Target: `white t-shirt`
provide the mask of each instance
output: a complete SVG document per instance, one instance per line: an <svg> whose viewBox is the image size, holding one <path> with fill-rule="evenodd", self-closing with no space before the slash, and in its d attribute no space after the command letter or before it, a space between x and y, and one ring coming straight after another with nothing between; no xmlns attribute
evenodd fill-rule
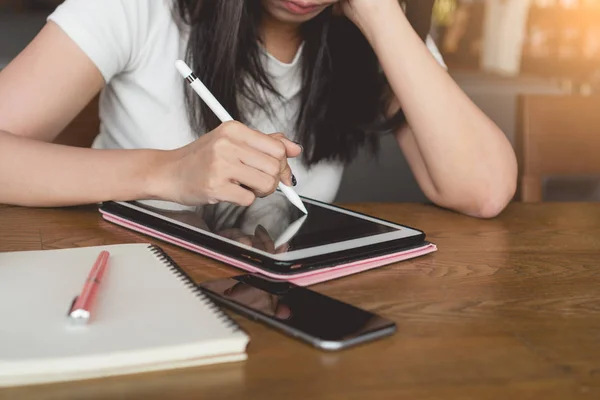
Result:
<svg viewBox="0 0 600 400"><path fill-rule="evenodd" d="M101 95L99 110L101 123L100 131L92 147L129 149L138 148L173 149L186 145L197 138L189 125L184 103L183 92L184 81L175 68L175 60L185 58L186 40L174 18L172 7L173 0L66 0L47 18L60 26L97 66L107 83ZM272 105L278 120L272 121L263 110L255 110L248 117L250 127L265 133L284 132L288 138L294 139L293 122L299 106L299 91L301 83L301 47L291 64L283 63L265 52L264 57L265 68L272 78L274 87L283 95L284 102L272 99ZM336 162L323 162L308 169L298 159L290 159L289 164L299 184L295 189L300 195L326 202L333 201L339 187L344 167ZM426 44L443 66L443 61L433 41L429 39Z"/></svg>

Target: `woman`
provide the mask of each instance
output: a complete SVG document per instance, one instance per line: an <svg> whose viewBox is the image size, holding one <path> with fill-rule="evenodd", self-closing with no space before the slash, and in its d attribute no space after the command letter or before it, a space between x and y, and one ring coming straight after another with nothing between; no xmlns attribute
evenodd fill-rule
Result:
<svg viewBox="0 0 600 400"><path fill-rule="evenodd" d="M33 41L0 75L0 202L28 206L60 206L113 200L156 199L192 206L220 202L248 205L257 197L273 193L279 181L295 187L299 194L325 201L334 200L344 166L362 146L374 146L378 134L394 134L423 192L437 205L476 217L493 217L501 211L514 195L517 168L513 151L505 136L461 91L424 44L425 32L419 37L396 0L66 0L49 18L48 23ZM49 144L100 90L101 131L91 150ZM221 124L187 87L173 66L176 59L185 58L196 73L238 122ZM408 14L417 15L414 8L432 1L418 1L408 5ZM429 24L413 20L413 25L427 28Z"/></svg>

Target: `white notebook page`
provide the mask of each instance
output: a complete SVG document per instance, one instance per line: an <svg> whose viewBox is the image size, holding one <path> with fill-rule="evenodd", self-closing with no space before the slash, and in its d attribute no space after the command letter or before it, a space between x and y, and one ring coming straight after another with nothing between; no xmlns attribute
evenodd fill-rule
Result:
<svg viewBox="0 0 600 400"><path fill-rule="evenodd" d="M206 298L199 297L190 283L183 279L151 250L148 244L126 244L109 246L27 252L0 253L0 378L22 374L41 374L72 373L82 370L86 371L136 368L156 364L185 362L194 364L193 359L223 356L244 359L248 337ZM72 326L66 316L74 297L80 292L89 271L101 250L108 250L110 254L109 262L94 305L90 322L83 326Z"/></svg>

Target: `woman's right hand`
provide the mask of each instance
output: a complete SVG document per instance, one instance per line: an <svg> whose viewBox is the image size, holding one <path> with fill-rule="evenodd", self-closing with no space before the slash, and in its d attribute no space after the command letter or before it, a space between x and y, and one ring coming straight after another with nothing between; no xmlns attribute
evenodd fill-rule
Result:
<svg viewBox="0 0 600 400"><path fill-rule="evenodd" d="M170 201L192 206L221 201L246 205L252 203L256 196L263 196L272 192L280 181L290 185L291 174L286 158L300 155L301 148L280 135L266 135L252 130L238 123L226 123L187 146L171 151L148 149L113 149L101 150L52 144L58 135L105 86L105 80L99 69L77 44L55 23L49 22L26 49L0 72L0 203L33 207L57 207L97 203L110 200L128 200L153 199ZM244 185L251 190L243 189L239 184Z"/></svg>
<svg viewBox="0 0 600 400"><path fill-rule="evenodd" d="M289 186L293 185L292 172L286 159L296 157L302 152L301 146L287 139L281 134L268 135L251 129L238 122L227 122L188 145L179 149L167 152L166 168L163 167L158 180L158 196L166 200L192 206L222 202L227 202L243 206L250 206L257 197L264 197L274 192L280 181Z"/></svg>

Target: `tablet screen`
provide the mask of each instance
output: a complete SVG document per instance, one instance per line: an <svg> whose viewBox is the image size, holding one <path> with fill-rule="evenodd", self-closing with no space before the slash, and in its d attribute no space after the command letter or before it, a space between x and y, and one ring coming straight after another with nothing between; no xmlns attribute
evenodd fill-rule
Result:
<svg viewBox="0 0 600 400"><path fill-rule="evenodd" d="M304 214L289 202L279 191L265 198L259 198L249 207L242 207L226 203L200 206L195 208L169 209L159 207L149 202L132 202L131 204L162 218L198 230L211 233L271 254L279 254L311 248L398 231L404 227L366 217L362 217L350 212L343 212L336 208L310 201L304 201L309 215Z"/></svg>

